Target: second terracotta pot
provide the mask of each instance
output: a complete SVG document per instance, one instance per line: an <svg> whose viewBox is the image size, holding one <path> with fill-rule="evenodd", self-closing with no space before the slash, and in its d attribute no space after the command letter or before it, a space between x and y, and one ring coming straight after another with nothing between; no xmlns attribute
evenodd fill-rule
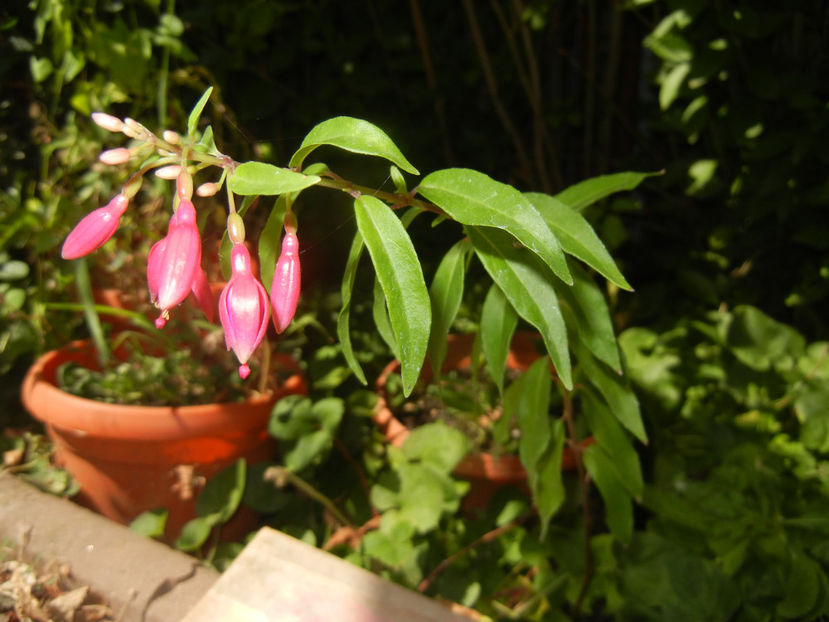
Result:
<svg viewBox="0 0 829 622"><path fill-rule="evenodd" d="M454 469L453 474L459 478L470 482L470 489L463 501L463 509L467 511L473 508L485 508L495 491L505 485L512 485L528 494L527 475L518 455L510 453L498 454L474 451L466 455ZM381 373L376 384L377 400L374 411L374 420L390 443L398 447L402 446L411 431L395 414L389 405L386 384L390 374L399 372L400 365L399 361L391 361ZM506 367L514 371L525 371L541 356L537 348L538 338L534 333L517 332L513 338L507 360ZM470 358L475 335L469 334L450 334L447 339L447 355L443 365L443 371L468 369L471 363ZM576 457L571 448L565 447L562 460L562 469L571 470L576 469ZM420 380L428 382L431 377L431 370L425 365ZM594 441L591 437L582 443L587 446Z"/></svg>

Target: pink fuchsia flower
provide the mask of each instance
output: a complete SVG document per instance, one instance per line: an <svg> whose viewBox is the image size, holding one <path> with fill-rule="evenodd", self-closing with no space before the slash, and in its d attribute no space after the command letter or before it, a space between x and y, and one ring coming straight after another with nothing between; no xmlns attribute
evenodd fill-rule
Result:
<svg viewBox="0 0 829 622"><path fill-rule="evenodd" d="M196 220L195 209L191 201L182 200L170 220L167 236L153 246L148 257L147 279L152 302L161 310L161 315L156 322L156 326L163 327L169 315L169 310L182 302L193 288L201 262L201 242Z"/></svg>
<svg viewBox="0 0 829 622"><path fill-rule="evenodd" d="M234 244L231 252L232 274L228 283L222 291L219 302L219 317L224 330L227 349L233 351L240 363L239 376L244 379L251 373L247 361L263 339L268 325L269 307L267 294L263 286L252 273L250 255L244 244Z"/></svg>
<svg viewBox="0 0 829 622"><path fill-rule="evenodd" d="M282 242L282 249L275 268L270 298L273 314L273 320L278 333L283 332L291 322L295 314L300 292L301 268L299 258L299 245L297 235L292 232L286 232Z"/></svg>
<svg viewBox="0 0 829 622"><path fill-rule="evenodd" d="M106 205L91 212L82 219L69 234L65 240L62 248L61 255L64 259L75 259L86 255L100 247L109 240L119 225L122 216L128 207L129 199L122 194L118 194Z"/></svg>

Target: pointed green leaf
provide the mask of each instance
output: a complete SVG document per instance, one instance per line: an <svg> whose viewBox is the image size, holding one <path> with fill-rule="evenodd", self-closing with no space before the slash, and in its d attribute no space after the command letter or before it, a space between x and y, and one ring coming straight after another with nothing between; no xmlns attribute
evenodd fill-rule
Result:
<svg viewBox="0 0 829 622"><path fill-rule="evenodd" d="M613 326L608 307L604 296L584 269L572 261L570 267L575 282L571 288L560 284L556 288L568 325L575 327L581 340L593 353L596 357L611 367L614 371L621 372L621 363Z"/></svg>
<svg viewBox="0 0 829 622"><path fill-rule="evenodd" d="M379 279L375 278L373 290L373 295L372 316L378 332L383 340L398 360L399 358L399 351L392 327L389 319L387 302L381 285Z"/></svg>
<svg viewBox="0 0 829 622"><path fill-rule="evenodd" d="M500 288L516 312L540 332L562 382L568 389L572 389L571 365L569 356L567 331L553 283L554 277L536 257L526 249L516 248L510 236L501 230L485 227L466 227L467 232L477 255L493 280Z"/></svg>
<svg viewBox="0 0 829 622"><path fill-rule="evenodd" d="M291 158L290 166L294 168L301 168L305 157L320 145L331 145L355 153L377 156L387 159L405 171L415 175L419 174L418 170L409 163L388 135L376 126L362 119L344 116L339 116L322 122L316 126L308 133L297 151Z"/></svg>
<svg viewBox="0 0 829 622"><path fill-rule="evenodd" d="M591 432L595 439L598 446L608 457L616 472L616 476L631 496L637 499L641 499L644 491L643 479L639 457L628 436L602 399L595 395L592 390L586 390L581 393L583 407L582 411L586 418Z"/></svg>
<svg viewBox="0 0 829 622"><path fill-rule="evenodd" d="M546 357L542 357L533 363L524 375L523 389L518 406L518 422L521 433L519 444L519 453L521 461L528 472L532 486L538 462L547 450L552 436L550 426L550 417L549 410L552 381L549 371L549 362Z"/></svg>
<svg viewBox="0 0 829 622"><path fill-rule="evenodd" d="M390 321L399 348L404 394L409 395L420 373L429 340L431 317L431 305L418 257L401 221L388 206L372 196L362 196L355 199L354 205L357 225L371 256L373 264L387 301Z"/></svg>
<svg viewBox="0 0 829 622"><path fill-rule="evenodd" d="M321 178L315 175L308 175L260 162L250 161L237 166L228 179L230 190L239 195L276 195L291 192L295 192L319 183Z"/></svg>
<svg viewBox="0 0 829 622"><path fill-rule="evenodd" d="M518 316L498 286L493 284L490 288L484 301L481 316L480 335L482 343L482 347L490 373L498 387L499 393L503 393L503 385L506 362L509 352L510 344L518 322Z"/></svg>
<svg viewBox="0 0 829 622"><path fill-rule="evenodd" d="M638 172L624 172L594 177L571 186L557 194L554 198L576 211L580 211L592 204L616 192L634 190L645 178L662 175L663 171L646 173Z"/></svg>
<svg viewBox="0 0 829 622"><path fill-rule="evenodd" d="M606 248L585 218L566 204L548 195L537 193L525 193L525 195L538 210L547 224L556 234L564 251L587 263L613 283L626 290L633 290L619 270Z"/></svg>
<svg viewBox="0 0 829 622"><path fill-rule="evenodd" d="M270 293L276 262L281 251L282 231L287 202L286 195L280 195L277 199L260 234L258 244L258 254L260 269L260 278L266 290Z"/></svg>
<svg viewBox="0 0 829 622"><path fill-rule="evenodd" d="M189 114L187 126L188 130L188 135L192 138L194 137L201 114L208 101L213 89L212 85L204 92Z"/></svg>
<svg viewBox="0 0 829 622"><path fill-rule="evenodd" d="M529 485L542 522L542 535L546 530L549 520L562 504L565 496L561 470L562 455L565 436L563 422L559 419L554 421L550 416L549 409L552 384L547 357L542 357L534 363L524 375L521 385L522 389L517 408L518 421L521 432L519 443L519 456L527 472Z"/></svg>
<svg viewBox="0 0 829 622"><path fill-rule="evenodd" d="M613 414L621 424L643 443L648 442L642 419L638 400L625 377L620 374L610 371L604 364L594 358L590 352L583 344L576 342L574 346L576 357L586 379L597 388Z"/></svg>
<svg viewBox="0 0 829 622"><path fill-rule="evenodd" d="M633 506L632 501L628 493L617 478L612 462L600 448L594 445L587 448L583 455L584 464L593 481L595 482L604 501L607 524L614 536L624 544L629 543L632 537L633 527Z"/></svg>
<svg viewBox="0 0 829 622"><path fill-rule="evenodd" d="M349 367L362 384L367 384L365 375L354 353L350 335L350 311L353 288L356 277L356 272L364 247L362 236L358 230L354 237L347 261L341 287L342 307L338 317L337 326L337 332L344 357Z"/></svg>
<svg viewBox="0 0 829 622"><path fill-rule="evenodd" d="M570 285L572 281L561 246L554 232L531 202L513 187L499 182L480 172L468 169L444 169L429 174L418 187L418 193L444 210L450 217L464 225L485 226L506 230L521 243L542 259L556 275Z"/></svg>
<svg viewBox="0 0 829 622"><path fill-rule="evenodd" d="M430 288L432 319L429 348L430 361L433 372L433 377L437 378L440 374L447 351L447 337L461 304L463 293L466 262L471 246L468 240L463 239L451 247L442 259L437 269Z"/></svg>

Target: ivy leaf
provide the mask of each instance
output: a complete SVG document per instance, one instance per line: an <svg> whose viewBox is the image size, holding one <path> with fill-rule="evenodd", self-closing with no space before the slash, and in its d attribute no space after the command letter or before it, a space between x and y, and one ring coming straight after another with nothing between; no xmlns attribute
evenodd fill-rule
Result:
<svg viewBox="0 0 829 622"><path fill-rule="evenodd" d="M585 262L615 284L626 290L633 290L621 273L603 243L585 218L570 206L549 195L537 193L525 193L525 195L538 210L547 224L556 234L565 252Z"/></svg>
<svg viewBox="0 0 829 622"><path fill-rule="evenodd" d="M418 378L428 345L431 320L431 305L419 261L413 245L401 221L388 206L372 196L362 196L355 199L354 206L358 229L371 256L377 276L387 301L389 317L399 350L404 395L408 396Z"/></svg>
<svg viewBox="0 0 829 622"><path fill-rule="evenodd" d="M215 515L218 522L225 522L231 518L236 511L243 497L246 477L246 460L240 458L214 476L210 478L196 500L196 511L199 516L204 517Z"/></svg>
<svg viewBox="0 0 829 622"><path fill-rule="evenodd" d="M554 232L531 202L516 189L475 170L455 168L436 171L428 175L418 187L418 193L441 208L454 219L464 225L484 226L506 230L520 242L543 260L553 272L567 284L573 283L561 246Z"/></svg>
<svg viewBox="0 0 829 622"><path fill-rule="evenodd" d="M556 291L552 283L553 275L532 254L523 249L516 248L508 234L497 229L482 227L467 227L467 232L477 255L493 280L499 287L517 313L536 328L540 332L562 382L569 390L573 387L566 326L560 309Z"/></svg>
<svg viewBox="0 0 829 622"><path fill-rule="evenodd" d="M364 120L346 116L339 116L322 122L316 126L308 133L297 151L291 158L290 166L294 168L301 168L305 157L318 147L324 145L331 145L354 153L377 156L387 159L405 171L415 175L419 174L418 170L406 159L388 135L376 126Z"/></svg>
<svg viewBox="0 0 829 622"><path fill-rule="evenodd" d="M250 161L237 166L228 179L229 188L235 193L241 195L278 195L290 192L296 192L319 183L322 179L316 175L308 175L260 162Z"/></svg>
<svg viewBox="0 0 829 622"><path fill-rule="evenodd" d="M663 171L646 173L638 172L624 172L594 177L573 185L554 196L556 200L576 211L581 211L590 205L608 196L617 192L633 190L644 180L649 177L662 175Z"/></svg>
<svg viewBox="0 0 829 622"><path fill-rule="evenodd" d="M168 508L159 508L143 512L130 522L129 529L139 534L149 538L159 538L163 537L168 516Z"/></svg>
<svg viewBox="0 0 829 622"><path fill-rule="evenodd" d="M199 516L191 520L184 524L178 537L175 542L175 547L182 551L188 552L197 550L206 542L212 529L218 522L216 515L210 515L206 516Z"/></svg>

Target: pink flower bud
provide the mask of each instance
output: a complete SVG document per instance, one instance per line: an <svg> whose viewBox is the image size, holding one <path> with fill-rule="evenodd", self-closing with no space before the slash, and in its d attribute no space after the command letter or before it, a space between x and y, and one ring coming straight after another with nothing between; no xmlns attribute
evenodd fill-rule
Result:
<svg viewBox="0 0 829 622"><path fill-rule="evenodd" d="M151 298L162 313L157 324L164 325L169 314L169 310L182 302L192 289L201 260L201 243L200 236L196 223L196 215L194 205L189 201L181 201L177 210L170 219L167 236L153 246L148 257L148 266L147 277Z"/></svg>
<svg viewBox="0 0 829 622"><path fill-rule="evenodd" d="M126 148L121 147L107 150L100 153L98 159L104 164L113 166L116 165L121 165L126 163L130 160L131 156L130 150Z"/></svg>
<svg viewBox="0 0 829 622"><path fill-rule="evenodd" d="M167 142L174 145L180 144L181 140L180 136L177 132L170 130L164 130L162 133L162 138Z"/></svg>
<svg viewBox="0 0 829 622"><path fill-rule="evenodd" d="M299 246L298 239L295 233L286 232L282 242L282 249L275 268L270 299L273 312L273 320L278 333L283 332L291 322L295 314L299 298L301 270L299 258Z"/></svg>
<svg viewBox="0 0 829 622"><path fill-rule="evenodd" d="M101 112L95 112L91 114L92 121L100 127L111 132L121 132L124 126L123 121L109 114Z"/></svg>
<svg viewBox="0 0 829 622"><path fill-rule="evenodd" d="M267 293L262 285L252 273L250 255L244 244L235 244L231 251L232 273L231 279L222 291L219 302L219 318L225 332L226 345L228 350L232 349L240 363L239 374L243 379L249 375L250 371L247 361L263 339L268 325L269 309Z"/></svg>
<svg viewBox="0 0 829 622"><path fill-rule="evenodd" d="M87 255L107 242L114 233L120 222L121 217L127 209L129 201L124 195L118 194L108 204L93 211L83 218L68 235L63 244L61 255L64 259L75 259Z"/></svg>
<svg viewBox="0 0 829 622"><path fill-rule="evenodd" d="M200 197L209 197L213 196L218 192L219 188L218 184L211 182L205 182L199 186L196 190L196 194Z"/></svg>
<svg viewBox="0 0 829 622"><path fill-rule="evenodd" d="M154 172L154 174L161 179L170 180L176 179L179 175L181 171L181 165L169 165L158 168Z"/></svg>

